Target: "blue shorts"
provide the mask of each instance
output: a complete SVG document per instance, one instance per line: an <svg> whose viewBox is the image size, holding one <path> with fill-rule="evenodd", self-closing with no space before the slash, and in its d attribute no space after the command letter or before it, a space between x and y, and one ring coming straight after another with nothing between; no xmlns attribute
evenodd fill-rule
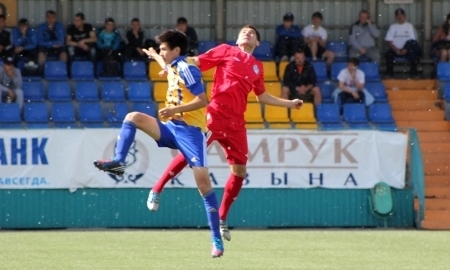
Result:
<svg viewBox="0 0 450 270"><path fill-rule="evenodd" d="M198 127L187 125L184 121L172 120L166 122L162 122L158 120L161 136L157 143L159 147L167 147L173 149L178 149L184 156L190 167L207 167L207 150L204 133Z"/></svg>

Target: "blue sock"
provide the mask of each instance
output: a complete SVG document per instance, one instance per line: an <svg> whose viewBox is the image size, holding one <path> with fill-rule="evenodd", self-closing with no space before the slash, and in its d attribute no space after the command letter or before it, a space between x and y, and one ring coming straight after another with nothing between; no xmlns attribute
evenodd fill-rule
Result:
<svg viewBox="0 0 450 270"><path fill-rule="evenodd" d="M216 238L221 239L220 230L220 225L218 209L218 203L216 195L213 189L210 190L210 191L203 195L203 199L207 215L208 220L212 235L213 238Z"/></svg>
<svg viewBox="0 0 450 270"><path fill-rule="evenodd" d="M136 125L133 123L128 121L124 121L117 141L115 152L115 156L114 160L117 161L124 163L129 150L134 140L136 132Z"/></svg>

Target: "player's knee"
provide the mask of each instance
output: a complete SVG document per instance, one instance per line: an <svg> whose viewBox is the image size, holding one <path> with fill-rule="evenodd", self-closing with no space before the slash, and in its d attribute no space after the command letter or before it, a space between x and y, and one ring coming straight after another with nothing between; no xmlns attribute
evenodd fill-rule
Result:
<svg viewBox="0 0 450 270"><path fill-rule="evenodd" d="M125 121L131 122L137 124L138 124L142 117L142 113L136 112L130 112L132 113L128 113L125 118Z"/></svg>
<svg viewBox="0 0 450 270"><path fill-rule="evenodd" d="M246 166L244 165L233 165L231 169L232 174L233 174L238 177L243 178L245 178L247 174L246 170Z"/></svg>

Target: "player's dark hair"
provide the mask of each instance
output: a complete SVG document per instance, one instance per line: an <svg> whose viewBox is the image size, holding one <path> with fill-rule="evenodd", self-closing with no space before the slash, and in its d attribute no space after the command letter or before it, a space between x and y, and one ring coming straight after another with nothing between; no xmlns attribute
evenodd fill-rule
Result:
<svg viewBox="0 0 450 270"><path fill-rule="evenodd" d="M348 61L348 63L351 63L356 66L359 66L359 62L360 63L358 58L350 58Z"/></svg>
<svg viewBox="0 0 450 270"><path fill-rule="evenodd" d="M305 51L303 49L299 49L295 51L295 54L298 54L296 53L301 54L305 54Z"/></svg>
<svg viewBox="0 0 450 270"><path fill-rule="evenodd" d="M115 23L114 19L110 17L109 17L105 19L105 24L107 24L109 22Z"/></svg>
<svg viewBox="0 0 450 270"><path fill-rule="evenodd" d="M53 10L49 10L46 12L46 16L51 15L56 15L56 12Z"/></svg>
<svg viewBox="0 0 450 270"><path fill-rule="evenodd" d="M312 15L312 20L314 18L318 18L322 20L323 20L323 17L321 13L319 12L314 12Z"/></svg>
<svg viewBox="0 0 450 270"><path fill-rule="evenodd" d="M135 22L139 22L141 21L137 18L133 18L131 21L131 23Z"/></svg>
<svg viewBox="0 0 450 270"><path fill-rule="evenodd" d="M6 20L6 18L4 14L0 14L0 19Z"/></svg>
<svg viewBox="0 0 450 270"><path fill-rule="evenodd" d="M244 26L241 28L241 32L244 29L249 28L253 30L254 31L255 31L257 38L258 41L260 41L260 34L258 30L257 30L255 26L249 24Z"/></svg>
<svg viewBox="0 0 450 270"><path fill-rule="evenodd" d="M80 18L81 20L85 20L85 15L83 13L79 12L80 13L76 13L75 16L76 17Z"/></svg>
<svg viewBox="0 0 450 270"><path fill-rule="evenodd" d="M186 55L187 53L188 46L188 42L187 38L185 34L179 31L175 30L169 30L164 32L156 37L156 42L159 44L163 43L167 43L168 47L172 50L177 47L181 48L180 49L180 55Z"/></svg>
<svg viewBox="0 0 450 270"><path fill-rule="evenodd" d="M177 24L187 24L188 22L186 18L184 17L179 17L177 20Z"/></svg>
<svg viewBox="0 0 450 270"><path fill-rule="evenodd" d="M23 18L18 21L18 25L28 25L29 23L29 21L25 18Z"/></svg>

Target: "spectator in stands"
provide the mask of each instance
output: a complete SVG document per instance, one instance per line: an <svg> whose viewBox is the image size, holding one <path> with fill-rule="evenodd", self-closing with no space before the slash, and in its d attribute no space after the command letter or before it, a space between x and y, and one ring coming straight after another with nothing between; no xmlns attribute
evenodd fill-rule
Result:
<svg viewBox="0 0 450 270"><path fill-rule="evenodd" d="M23 108L24 96L22 89L22 78L20 70L14 66L14 60L11 56L4 58L4 63L2 67L0 67L0 88L1 96L7 97L7 102L11 102L14 101L19 104L20 108Z"/></svg>
<svg viewBox="0 0 450 270"><path fill-rule="evenodd" d="M379 31L376 25L370 21L369 12L366 10L361 10L359 14L359 20L351 26L349 39L350 47L349 54L351 58L357 58L361 56L366 56L372 61L379 63L380 61L380 54L379 50L376 46L376 40L379 36Z"/></svg>
<svg viewBox="0 0 450 270"><path fill-rule="evenodd" d="M339 82L339 87L333 91L332 96L334 99L335 103L340 103L342 114L343 108L344 103L363 103L367 106L369 106L374 102L374 98L365 88L365 76L364 72L358 69L359 64L359 60L356 58L350 58L348 62L347 68L341 70L338 75L337 78Z"/></svg>
<svg viewBox="0 0 450 270"><path fill-rule="evenodd" d="M449 32L450 24L450 13L446 16L446 21L440 26L438 30L435 34L433 40L433 46L435 55L438 57L439 61L449 61L450 59L450 30Z"/></svg>
<svg viewBox="0 0 450 270"><path fill-rule="evenodd" d="M188 20L184 17L180 17L177 19L177 23L176 30L180 31L186 34L186 35L188 39L188 56L193 56L198 55L198 39L197 34L194 28L188 25Z"/></svg>
<svg viewBox="0 0 450 270"><path fill-rule="evenodd" d="M115 27L115 22L113 18L105 18L104 28L99 31L97 43L97 59L103 62L104 67L102 76L120 76L119 68L121 60L121 56L120 52L121 46L121 38L120 34Z"/></svg>
<svg viewBox="0 0 450 270"><path fill-rule="evenodd" d="M65 30L63 24L57 21L57 17L55 11L50 10L46 12L46 22L42 23L38 27L38 59L39 65L42 71L45 61L48 56L57 57L61 61L67 62L67 55L65 45L65 41L66 37Z"/></svg>
<svg viewBox="0 0 450 270"><path fill-rule="evenodd" d="M321 25L323 18L322 14L319 12L315 12L312 16L312 25L308 25L303 28L302 33L304 39L306 56L311 57L314 62L319 58L326 59L327 66L330 67L336 55L331 51L326 49L327 37L327 32Z"/></svg>
<svg viewBox="0 0 450 270"><path fill-rule="evenodd" d="M18 21L18 26L12 30L12 41L14 48L13 54L15 59L25 61L25 68L38 69L36 64L37 60L37 33L34 29L29 26L29 20L23 18Z"/></svg>
<svg viewBox="0 0 450 270"><path fill-rule="evenodd" d="M283 17L283 23L276 27L276 33L275 56L277 59L281 59L281 61L285 61L292 60L294 54L301 46L301 30L298 26L293 24L294 19L294 15L291 13L286 13Z"/></svg>
<svg viewBox="0 0 450 270"><path fill-rule="evenodd" d="M13 48L11 42L11 37L10 32L5 29L6 23L6 19L4 14L0 14L0 58L2 59L6 57L7 56L11 56Z"/></svg>
<svg viewBox="0 0 450 270"><path fill-rule="evenodd" d="M138 18L133 18L131 21L131 29L127 31L126 36L127 44L125 48L125 59L130 60L147 60L148 58L146 54L143 51L145 39L144 31L141 28L140 22Z"/></svg>
<svg viewBox="0 0 450 270"><path fill-rule="evenodd" d="M296 99L300 99L306 102L313 102L315 106L321 103L321 93L319 87L316 86L316 74L313 66L309 62L305 60L305 54L301 49L295 52L293 61L289 63L286 67L283 80L282 94L282 98L291 100Z"/></svg>
<svg viewBox="0 0 450 270"><path fill-rule="evenodd" d="M388 49L385 56L386 62L387 75L393 78L394 72L394 67L395 57L405 57L410 63L410 76L414 78L417 74L417 69L422 51L417 41L417 34L413 25L406 21L405 11L400 8L395 11L395 16L397 23L395 23L390 26L385 38L388 44Z"/></svg>
<svg viewBox="0 0 450 270"><path fill-rule="evenodd" d="M66 42L71 60L74 60L74 58L80 58L84 60L95 60L95 46L97 41L97 37L93 27L90 23L85 23L85 15L82 13L75 14L73 24L70 25L67 30L67 35Z"/></svg>

